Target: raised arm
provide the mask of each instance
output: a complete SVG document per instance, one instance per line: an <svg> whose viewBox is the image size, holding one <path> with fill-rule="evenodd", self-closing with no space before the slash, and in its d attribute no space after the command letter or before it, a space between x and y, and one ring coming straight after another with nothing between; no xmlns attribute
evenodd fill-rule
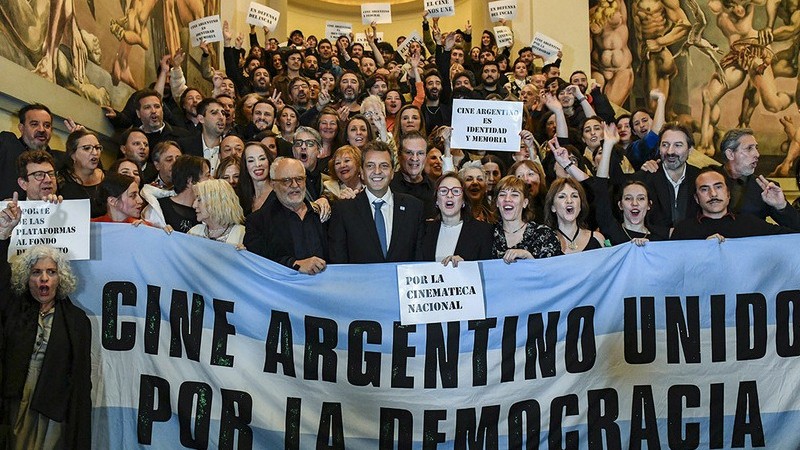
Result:
<svg viewBox="0 0 800 450"><path fill-rule="evenodd" d="M171 55L166 55L162 56L160 63L160 68L159 72L158 77L154 86L154 90L160 94L163 97L166 84L166 79L168 72L170 69L170 63Z"/></svg>
<svg viewBox="0 0 800 450"><path fill-rule="evenodd" d="M563 108L559 100L552 94L548 92L544 92L544 104L553 113L556 120L556 136L561 139L568 139L568 125L563 110Z"/></svg>
<svg viewBox="0 0 800 450"><path fill-rule="evenodd" d="M651 131L656 134L659 134L665 122L665 112L666 98L664 94L658 89L653 89L650 93L650 98L656 101L656 109L654 113L653 124L651 128Z"/></svg>
<svg viewBox="0 0 800 450"><path fill-rule="evenodd" d="M569 85L566 89L570 91L574 97L575 101L579 103L584 113L585 117L589 118L595 116L596 114L593 108L585 96L576 85Z"/></svg>
<svg viewBox="0 0 800 450"><path fill-rule="evenodd" d="M385 61L381 53L378 48L376 43L377 35L376 23L373 21L370 25L370 27L365 30L365 34L369 45L372 50L374 59L376 63L377 67L382 67L385 65Z"/></svg>

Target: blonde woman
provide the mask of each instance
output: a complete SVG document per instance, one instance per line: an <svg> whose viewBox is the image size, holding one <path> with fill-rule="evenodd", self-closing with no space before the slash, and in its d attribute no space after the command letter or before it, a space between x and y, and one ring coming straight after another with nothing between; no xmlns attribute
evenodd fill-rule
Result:
<svg viewBox="0 0 800 450"><path fill-rule="evenodd" d="M243 240L245 232L243 211L235 192L228 182L221 180L213 179L201 182L194 186L196 196L193 205L197 215L197 219L200 223L189 230L188 234L227 243L235 246L239 249L244 249Z"/></svg>

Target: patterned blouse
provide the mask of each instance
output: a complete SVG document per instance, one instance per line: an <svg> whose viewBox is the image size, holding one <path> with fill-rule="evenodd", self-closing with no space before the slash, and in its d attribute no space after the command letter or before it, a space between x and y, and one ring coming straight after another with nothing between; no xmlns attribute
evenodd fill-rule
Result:
<svg viewBox="0 0 800 450"><path fill-rule="evenodd" d="M531 222L526 225L522 240L518 244L510 248L528 250L536 259L562 255L561 245L554 231L547 226ZM493 231L493 242L492 251L495 259L501 259L508 248L503 227L502 221L498 221L495 225Z"/></svg>

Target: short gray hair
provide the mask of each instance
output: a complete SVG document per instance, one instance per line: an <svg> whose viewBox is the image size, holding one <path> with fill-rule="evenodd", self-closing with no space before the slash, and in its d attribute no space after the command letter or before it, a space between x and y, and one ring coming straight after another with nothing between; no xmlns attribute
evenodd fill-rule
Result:
<svg viewBox="0 0 800 450"><path fill-rule="evenodd" d="M310 127L304 126L299 126L296 130L293 136L294 139L297 139L298 133L302 133L300 132L311 134L313 138L317 142L317 147L321 149L322 145L322 139L320 133L315 129Z"/></svg>
<svg viewBox="0 0 800 450"><path fill-rule="evenodd" d="M468 161L464 163L458 173L460 177L464 178L467 170L472 169L479 169L483 173L483 166L480 160L473 161Z"/></svg>
<svg viewBox="0 0 800 450"><path fill-rule="evenodd" d="M725 154L726 150L736 151L742 137L755 134L753 130L749 128L735 128L726 132L720 143L720 151L727 160Z"/></svg>
<svg viewBox="0 0 800 450"><path fill-rule="evenodd" d="M12 289L17 295L21 295L29 289L28 284L33 266L42 259L48 258L54 261L58 268L59 283L57 289L56 296L61 299L66 297L75 290L77 284L77 280L65 255L55 248L48 245L38 245L28 249L25 253L13 257L11 262L12 268L11 285Z"/></svg>

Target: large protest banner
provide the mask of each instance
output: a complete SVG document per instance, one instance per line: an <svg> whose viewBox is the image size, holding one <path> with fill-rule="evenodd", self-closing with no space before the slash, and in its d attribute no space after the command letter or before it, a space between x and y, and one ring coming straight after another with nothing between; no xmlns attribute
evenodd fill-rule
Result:
<svg viewBox="0 0 800 450"><path fill-rule="evenodd" d="M800 415L800 257L795 251L797 235L731 240L652 243L640 248L632 244L543 260L481 262L486 302L486 320L400 327L395 265L332 266L318 276L306 276L227 245L180 234L116 224L93 224L92 260L73 262L81 281L73 297L90 315L94 329L94 448L206 448L459 448L630 448L799 448ZM414 295L424 300L424 288Z"/></svg>

